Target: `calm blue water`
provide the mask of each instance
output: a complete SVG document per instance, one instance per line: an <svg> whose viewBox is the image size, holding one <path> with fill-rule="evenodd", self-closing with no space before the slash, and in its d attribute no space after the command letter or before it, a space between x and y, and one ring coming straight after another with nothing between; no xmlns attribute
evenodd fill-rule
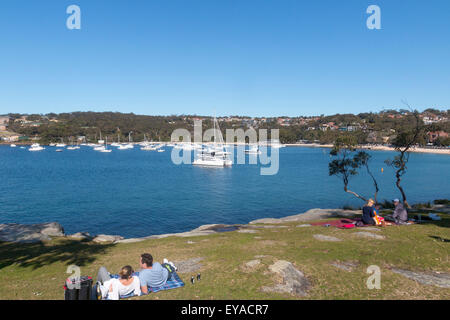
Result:
<svg viewBox="0 0 450 320"><path fill-rule="evenodd" d="M23 149L0 146L0 223L35 223L57 221L62 224L67 234L85 230L93 234L119 234L125 237L138 237L157 234L188 231L204 224L217 223L231 224L248 222L255 219L267 217L280 217L300 213L312 208L337 208L346 205L361 205L359 201L343 191L342 184L338 178L328 176L329 150L318 148L280 148L280 168L278 174L273 176L261 176L259 165L235 165L231 168L217 169L202 168L189 165L174 165L170 158L170 147L165 153L145 152L138 149L120 151L116 150L108 154L96 152L89 147L57 153L54 148L48 147L43 151L33 153ZM403 182L410 203L427 201L440 198L450 198L450 157L445 155L423 154L411 154L409 168ZM390 199L400 196L395 187L393 170L382 163L386 158L394 156L393 152L372 151L372 168L379 180L380 190L379 199ZM351 188L371 196L372 185L364 174L351 180Z"/></svg>

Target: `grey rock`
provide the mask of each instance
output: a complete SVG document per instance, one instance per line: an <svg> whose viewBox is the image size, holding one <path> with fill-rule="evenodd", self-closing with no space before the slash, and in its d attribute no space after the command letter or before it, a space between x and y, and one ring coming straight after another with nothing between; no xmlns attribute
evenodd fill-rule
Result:
<svg viewBox="0 0 450 320"><path fill-rule="evenodd" d="M356 235L358 237L373 239L381 240L385 239L385 237L381 235L376 234L368 232L357 232L353 234Z"/></svg>
<svg viewBox="0 0 450 320"><path fill-rule="evenodd" d="M350 272L352 272L359 264L355 262L349 261L345 261L347 262L334 262L330 264L340 269Z"/></svg>
<svg viewBox="0 0 450 320"><path fill-rule="evenodd" d="M361 210L355 210L333 209L311 209L304 213L299 214L277 219L273 218L267 218L255 220L250 222L250 224L277 224L285 222L304 222L308 221L326 219L324 218L343 217L348 218L353 217L357 215L361 215Z"/></svg>
<svg viewBox="0 0 450 320"><path fill-rule="evenodd" d="M34 224L17 224L13 223L9 224L0 224L0 241L9 242L35 242L51 240L51 237L60 237L64 236L64 229L59 223L55 222L50 223Z"/></svg>
<svg viewBox="0 0 450 320"><path fill-rule="evenodd" d="M258 232L257 230L249 229L241 229L236 232L243 233L258 233Z"/></svg>
<svg viewBox="0 0 450 320"><path fill-rule="evenodd" d="M279 260L274 263L273 265L269 266L269 270L274 273L281 277L282 283L277 284L274 286L269 287L267 286L262 288L262 291L267 292L273 292L288 293L293 294L299 296L306 296L307 292L310 287L310 283L303 273L295 268L293 264L287 261Z"/></svg>
<svg viewBox="0 0 450 320"><path fill-rule="evenodd" d="M312 236L314 237L314 238L321 241L326 241L335 242L342 241L341 239L331 236L324 235L320 234L316 234Z"/></svg>
<svg viewBox="0 0 450 320"><path fill-rule="evenodd" d="M80 232L70 235L66 236L69 238L77 240L91 240L93 238L89 233L85 232Z"/></svg>
<svg viewBox="0 0 450 320"><path fill-rule="evenodd" d="M123 240L124 238L120 236L116 235L106 235L100 234L102 235L97 235L92 241L97 243L110 242L116 242L120 240Z"/></svg>
<svg viewBox="0 0 450 320"><path fill-rule="evenodd" d="M258 259L254 259L256 260L252 260L245 263L244 266L247 268L252 268L250 269L254 268L260 264L262 262Z"/></svg>
<svg viewBox="0 0 450 320"><path fill-rule="evenodd" d="M450 288L450 274L443 273L417 272L395 268L390 269L395 273L400 274L406 277L416 281L422 284L435 286L443 288Z"/></svg>
<svg viewBox="0 0 450 320"><path fill-rule="evenodd" d="M203 260L205 258L201 257L196 257L198 258L192 258L187 260L179 261L175 261L173 262L174 264L177 268L177 272L180 273L189 273L198 271L202 266L199 262Z"/></svg>

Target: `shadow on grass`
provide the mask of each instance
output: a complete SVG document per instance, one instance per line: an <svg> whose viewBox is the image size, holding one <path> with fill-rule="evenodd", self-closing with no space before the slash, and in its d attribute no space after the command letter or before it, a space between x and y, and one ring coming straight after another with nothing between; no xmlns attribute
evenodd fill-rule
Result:
<svg viewBox="0 0 450 320"><path fill-rule="evenodd" d="M445 243L449 243L450 241L450 239L443 238L438 236L430 236L430 238L432 238L438 241L445 242Z"/></svg>
<svg viewBox="0 0 450 320"><path fill-rule="evenodd" d="M87 242L74 240L61 240L56 242L46 243L39 242L37 243L20 243L0 242L0 270L14 264L20 267L31 267L37 269L55 263L64 263L68 265L73 264L82 267L95 261L98 255L106 253L115 244L96 244L91 242Z"/></svg>
<svg viewBox="0 0 450 320"><path fill-rule="evenodd" d="M423 220L418 224L423 225L428 225L430 224L446 228L450 228L450 215L448 214L440 214L441 220ZM410 214L409 217L412 218L416 218L417 220L417 215L419 214ZM426 214L422 214L422 219L426 218Z"/></svg>

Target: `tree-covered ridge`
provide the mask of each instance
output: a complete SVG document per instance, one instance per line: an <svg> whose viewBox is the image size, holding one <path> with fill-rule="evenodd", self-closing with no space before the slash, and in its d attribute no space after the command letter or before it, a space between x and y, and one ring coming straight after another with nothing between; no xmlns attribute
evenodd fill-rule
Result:
<svg viewBox="0 0 450 320"><path fill-rule="evenodd" d="M150 116L130 113L108 112L71 112L73 113L25 114L8 114L9 118L8 131L32 138L39 137L41 142L59 141L62 139L67 142L82 137L86 137L86 141L95 141L101 136L108 137L108 141L127 140L130 132L134 141L140 141L144 139L144 133L148 140L154 140L169 141L172 133L175 129L184 128L193 131L193 123L195 119L201 119L205 129L212 127L212 117L193 115ZM281 143L295 143L301 141L325 143L334 143L339 136L345 133L354 137L358 144L371 143L392 143L396 138L399 132L407 131L413 128L415 122L411 112L407 110L385 110L378 113L342 114L301 117L255 117L237 116L219 117L218 121L223 132L229 128L241 128L245 130L251 127L255 129L279 129ZM418 139L419 144L424 145L431 142L436 145L449 146L450 142L448 135L450 133L449 110L427 109L420 113L420 119L425 129Z"/></svg>

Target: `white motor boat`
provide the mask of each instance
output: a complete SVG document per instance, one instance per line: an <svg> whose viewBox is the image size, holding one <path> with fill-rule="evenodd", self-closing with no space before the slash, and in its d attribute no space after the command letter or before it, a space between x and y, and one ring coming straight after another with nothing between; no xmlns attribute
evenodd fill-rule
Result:
<svg viewBox="0 0 450 320"><path fill-rule="evenodd" d="M10 147L14 147L13 148L18 146L14 145L16 144L11 144Z"/></svg>
<svg viewBox="0 0 450 320"><path fill-rule="evenodd" d="M32 145L29 150L29 151L33 152L37 151L41 151L45 149L45 148L41 146L37 143L33 144Z"/></svg>

